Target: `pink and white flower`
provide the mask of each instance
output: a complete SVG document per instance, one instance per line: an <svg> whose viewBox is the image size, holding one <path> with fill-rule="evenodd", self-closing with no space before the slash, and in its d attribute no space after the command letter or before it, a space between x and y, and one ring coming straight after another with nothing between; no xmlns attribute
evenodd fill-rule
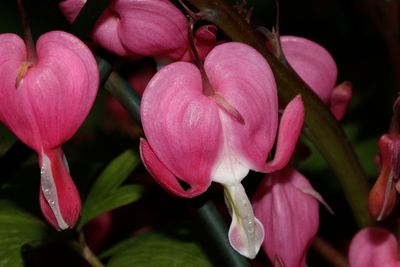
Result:
<svg viewBox="0 0 400 267"><path fill-rule="evenodd" d="M72 35L61 31L54 31L41 35L36 45L36 52L28 50L23 40L15 34L0 34L0 120L7 127L23 142L38 153L41 176L40 203L42 211L47 220L57 229L65 229L74 226L79 216L81 206L79 194L70 176L67 161L60 146L73 136L85 119L92 106L97 93L99 81L97 64L90 50L79 39ZM32 60L32 53L37 54L37 60Z"/></svg>
<svg viewBox="0 0 400 267"><path fill-rule="evenodd" d="M212 181L224 184L226 199L232 213L232 222L229 232L229 238L232 246L246 257L254 258L258 251L264 237L262 224L255 218L248 198L240 182L248 173L250 169L261 172L272 172L282 168L287 164L293 151L303 123L304 110L301 98L297 97L288 104L282 116L278 135L278 103L276 86L273 74L265 59L254 49L244 44L231 42L216 46L205 58L203 70L190 63L182 62L173 63L162 68L150 81L143 95L141 106L141 116L146 139L142 139L140 146L142 159L148 170L161 185L170 192L180 197L194 197L206 191ZM265 162L277 139L275 158L269 162ZM191 187L185 190L178 181L185 181Z"/></svg>

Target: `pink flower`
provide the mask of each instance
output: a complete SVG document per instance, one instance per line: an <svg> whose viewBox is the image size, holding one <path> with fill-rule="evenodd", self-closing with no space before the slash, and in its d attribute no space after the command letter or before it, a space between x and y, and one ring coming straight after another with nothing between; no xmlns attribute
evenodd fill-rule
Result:
<svg viewBox="0 0 400 267"><path fill-rule="evenodd" d="M140 146L142 159L148 170L160 184L170 192L180 197L193 197L205 192L212 181L224 184L226 197L232 212L232 222L229 232L229 238L232 246L243 255L253 259L256 255L264 237L262 226L254 216L250 203L240 182L246 176L250 169L262 172L272 172L282 168L288 163L301 129L304 115L304 110L301 98L297 97L288 104L282 116L277 141L276 153L272 161L264 163L275 142L278 126L278 102L275 82L272 71L263 57L254 49L244 44L231 42L216 46L205 59L203 70L190 63L182 62L173 63L164 67L152 78L144 92L141 105L141 116L144 130L147 140L142 139ZM177 180L185 181L191 187L185 190Z"/></svg>
<svg viewBox="0 0 400 267"><path fill-rule="evenodd" d="M351 242L349 250L349 261L350 267L400 267L400 262L398 256L398 243L394 235L382 228L376 227L369 227L361 230L355 235Z"/></svg>
<svg viewBox="0 0 400 267"><path fill-rule="evenodd" d="M38 40L36 48L37 62L29 61L28 53L34 53L29 51L21 38L14 34L0 34L0 41L0 120L22 141L38 153L41 172L40 204L43 213L47 220L57 229L65 229L74 226L79 216L80 208L80 199L79 194L70 176L68 166L61 145L73 136L86 117L94 101L97 91L99 81L97 64L91 52L79 39L65 32L53 31L42 35Z"/></svg>
<svg viewBox="0 0 400 267"><path fill-rule="evenodd" d="M287 168L272 174L267 174L258 188L252 203L255 215L263 223L265 234L265 239L263 245L263 249L275 266L296 267L301 267L306 266L306 253L319 227L319 207L318 200L313 196L315 192L311 185L303 175L291 168Z"/></svg>
<svg viewBox="0 0 400 267"><path fill-rule="evenodd" d="M154 57L159 61L165 61L178 60L182 58L186 60L191 60L192 56L189 50L188 31L188 22L183 13L168 0L149 0L145 1L135 0L114 0L104 12L97 22L92 32L92 36L93 40L109 51L121 56L127 56L133 58L139 58L143 56ZM203 55L212 49L216 42L215 26L205 26L199 28L195 35L195 42L201 55ZM60 3L60 8L62 12L71 23L72 23L87 0L65 0Z"/></svg>
<svg viewBox="0 0 400 267"><path fill-rule="evenodd" d="M308 248L319 227L318 200L323 202L322 198L311 186L307 179L297 171L288 167L275 173L266 175L256 193L253 204L256 217L260 219L264 227L265 233L263 248L274 266L297 267L306 267L306 255ZM338 120L342 118L348 106L351 96L351 85L347 82L335 87L337 72L336 64L330 54L321 46L309 40L300 37L288 36L281 36L280 41L283 55L289 64L297 73L326 104L330 106L332 113Z"/></svg>

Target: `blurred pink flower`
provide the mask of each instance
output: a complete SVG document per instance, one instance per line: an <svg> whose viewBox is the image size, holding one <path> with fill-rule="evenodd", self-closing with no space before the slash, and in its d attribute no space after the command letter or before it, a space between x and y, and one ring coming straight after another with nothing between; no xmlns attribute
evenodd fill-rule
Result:
<svg viewBox="0 0 400 267"><path fill-rule="evenodd" d="M336 86L337 74L337 67L335 61L327 50L320 45L310 40L301 37L293 36L280 36L280 42L283 54L288 63L295 71L310 87L321 99L325 103L329 106L331 111L337 120L341 120L345 113L349 105L352 95L352 86L348 81L343 82Z"/></svg>
<svg viewBox="0 0 400 267"><path fill-rule="evenodd" d="M104 247L105 243L111 232L113 224L113 215L110 211L102 214L90 221L85 225L84 230L86 242L93 252L98 252Z"/></svg>
<svg viewBox="0 0 400 267"><path fill-rule="evenodd" d="M23 142L36 151L39 157L41 176L40 205L43 213L47 220L57 229L65 229L74 226L79 216L81 204L79 194L69 174L68 163L60 146L73 136L85 119L96 97L99 81L97 64L90 50L76 37L67 33L59 31L53 31L42 35L38 40L36 48L37 62L30 61L29 53L35 52L29 51L21 38L14 34L0 34L0 91L2 96L0 100L0 120Z"/></svg>
<svg viewBox="0 0 400 267"><path fill-rule="evenodd" d="M276 267L280 266L291 267L302 267L306 266L306 253L319 227L319 208L318 199L314 197L316 193L308 181L302 174L291 168L287 168L272 174L267 174L259 186L255 196L252 201L255 215L262 223L264 227L265 235L263 246L265 252Z"/></svg>
<svg viewBox="0 0 400 267"><path fill-rule="evenodd" d="M394 235L385 229L377 227L369 227L361 230L353 237L349 249L349 261L350 267L399 267L400 263L398 255L398 243Z"/></svg>
<svg viewBox="0 0 400 267"><path fill-rule="evenodd" d="M113 0L109 6L104 12L97 22L92 32L92 36L93 40L109 51L118 55L133 58L139 58L143 56L154 57L162 64L170 61L174 61L182 59L187 60L192 60L193 58L189 49L188 32L188 21L182 12L169 0L149 0L145 1L135 0ZM216 26L209 25L201 27L196 31L194 40L200 55L204 57L206 53L212 49L216 42ZM71 23L72 23L87 0L65 0L60 3L60 8L62 12Z"/></svg>
<svg viewBox="0 0 400 267"><path fill-rule="evenodd" d="M204 63L204 69L200 69L191 63L179 62L168 65L160 70L149 83L143 95L141 106L141 114L146 140L142 138L140 146L142 159L148 170L161 185L173 194L183 197L193 197L205 192L212 181L224 184L226 199L232 213L232 222L229 232L230 243L237 251L249 258L255 258L264 236L261 224L254 216L251 206L243 187L240 182L246 176L250 169L261 172L272 172L282 168L288 163L301 130L304 113L302 101L299 96L290 102L282 115L278 136L278 103L276 86L272 71L263 57L254 49L244 44L231 42L216 46L207 56ZM274 159L266 164L265 162L275 143L277 136L277 145ZM185 190L178 181L179 178L191 187Z"/></svg>
<svg viewBox="0 0 400 267"><path fill-rule="evenodd" d="M375 219L380 220L388 216L395 206L396 202L397 192L400 189L398 184L400 160L400 139L399 134L385 134L381 136L378 143L379 145L380 156L379 160L380 170L379 175L369 194L368 204L369 212Z"/></svg>

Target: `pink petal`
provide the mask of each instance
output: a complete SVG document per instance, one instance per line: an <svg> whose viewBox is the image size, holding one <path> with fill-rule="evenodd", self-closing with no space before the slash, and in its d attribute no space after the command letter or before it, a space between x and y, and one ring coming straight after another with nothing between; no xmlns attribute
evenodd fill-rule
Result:
<svg viewBox="0 0 400 267"><path fill-rule="evenodd" d="M269 66L263 57L255 50L249 46L241 43L231 42L219 45L212 50L206 58L204 65L211 84L217 92L225 98L227 102L235 108L241 115L244 119L245 125L242 124L225 112L219 112L219 114L223 128L226 155L231 155L246 168L251 169L260 170L265 165L265 161L274 143L277 128L278 118L278 107L276 86L273 74ZM231 179L239 181L244 177L225 177L225 179ZM222 176L219 174L214 174L213 176ZM221 164L225 158L221 158ZM216 180L223 183L223 180Z"/></svg>
<svg viewBox="0 0 400 267"><path fill-rule="evenodd" d="M168 170L166 166L158 159L156 154L152 150L148 143L145 139L141 139L140 144L140 152L143 163L152 176L154 177L156 181L168 191L178 196L183 197L193 197L199 195L207 190L211 182L211 179L194 179L190 181L186 179L181 179L190 183L190 188L185 190L178 181L176 176Z"/></svg>
<svg viewBox="0 0 400 267"><path fill-rule="evenodd" d="M275 154L273 160L269 162L263 167L263 171L267 173L276 171L282 168L287 165L292 155L296 145L297 141L302 129L304 118L304 106L300 96L298 95L287 105L281 118L277 140L277 145Z"/></svg>
<svg viewBox="0 0 400 267"><path fill-rule="evenodd" d="M93 29L92 38L102 46L117 55L138 58L141 56L147 56L177 60L183 56L188 47L188 24L187 20L181 11L173 4L168 0L114 0L100 18ZM61 10L70 22L76 17L83 5L80 0L66 0L59 5Z"/></svg>
<svg viewBox="0 0 400 267"><path fill-rule="evenodd" d="M0 64L0 76L2 81L0 88L2 95L0 102L0 113L3 121L21 140L40 153L42 149L57 147L69 139L78 129L86 117L96 97L99 81L97 64L91 52L78 38L65 32L53 31L42 35L37 42L37 52L38 62L29 69L16 89L15 83L19 66L26 60L22 56L18 56L18 60L8 60L6 64ZM12 51L8 51L5 54L1 53L0 58L8 58ZM23 44L22 40L16 44L21 52ZM9 35L1 35L5 40ZM11 39L16 40L13 36Z"/></svg>
<svg viewBox="0 0 400 267"><path fill-rule="evenodd" d="M267 174L259 187L253 200L253 205L255 216L260 220L264 227L265 235L263 246L264 250L272 262L278 259L283 263L285 267L304 267L308 248L317 231L319 223L319 213L318 201L309 195L301 191L306 188L312 188L308 181L301 174L294 170L288 168L273 174Z"/></svg>
<svg viewBox="0 0 400 267"><path fill-rule="evenodd" d="M58 230L62 230L74 227L78 219L81 207L80 197L74 183L69 174L68 166L61 148L56 148L56 149L44 151L39 155L39 160L41 168L41 179L40 202L40 206L43 214L49 223Z"/></svg>
<svg viewBox="0 0 400 267"><path fill-rule="evenodd" d="M340 84L334 88L331 94L330 101L330 109L332 113L339 122L343 117L348 108L349 107L352 96L352 85L351 83L346 81Z"/></svg>
<svg viewBox="0 0 400 267"><path fill-rule="evenodd" d="M170 173L191 185L202 184L209 184L211 180L211 172L219 155L222 142L222 134L217 105L208 97L203 95L202 91L200 71L191 63L179 62L168 65L160 70L149 83L143 95L141 106L141 115L144 131L149 145L159 160Z"/></svg>
<svg viewBox="0 0 400 267"><path fill-rule="evenodd" d="M92 34L92 39L99 44L104 48L120 56L129 56L133 58L141 58L135 52L131 51L123 44L119 34L119 29L121 21L120 17L114 12L108 8L104 12L100 17L93 29Z"/></svg>
<svg viewBox="0 0 400 267"><path fill-rule="evenodd" d="M299 75L314 91L326 104L328 102L332 91L335 86L337 77L337 69L336 64L332 57L327 50L318 44L310 40L304 38L292 36L281 36L280 39L282 50L285 57L291 66Z"/></svg>
<svg viewBox="0 0 400 267"><path fill-rule="evenodd" d="M398 244L394 235L382 228L374 227L369 227L361 230L355 235L351 242L349 250L349 259L350 267L399 267L400 263L397 259Z"/></svg>
<svg viewBox="0 0 400 267"><path fill-rule="evenodd" d="M17 74L20 66L27 58L26 49L24 42L20 37L14 34L0 34L0 90L1 94L0 103L0 119L8 128L12 130L17 137L27 144L32 147L41 142L40 137L39 130L36 124L31 122L35 120L32 110L29 99L28 99L26 90L20 90L16 89Z"/></svg>
<svg viewBox="0 0 400 267"><path fill-rule="evenodd" d="M169 0L151 0L143 1L119 0L114 3L112 9L118 14L121 19L119 33L122 43L130 50L137 54L148 56L167 56L174 59L179 59L185 51L188 44L188 25L187 20L180 10L173 5Z"/></svg>

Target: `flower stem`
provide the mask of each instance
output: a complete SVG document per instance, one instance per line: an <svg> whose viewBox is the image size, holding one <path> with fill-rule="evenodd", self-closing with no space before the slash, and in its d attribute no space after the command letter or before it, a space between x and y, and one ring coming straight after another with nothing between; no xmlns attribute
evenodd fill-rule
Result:
<svg viewBox="0 0 400 267"><path fill-rule="evenodd" d="M17 0L18 9L22 20L22 23L24 38L27 50L27 61L29 62L36 63L37 61L37 57L34 42L33 40L31 31L28 18L24 7L23 0Z"/></svg>
<svg viewBox="0 0 400 267"><path fill-rule="evenodd" d="M95 267L106 267L103 264L86 244L84 236L82 232L79 232L79 241L73 241L69 243L70 248L76 252L84 258L90 266Z"/></svg>
<svg viewBox="0 0 400 267"><path fill-rule="evenodd" d="M312 142L326 160L338 178L358 226L361 227L374 224L368 212L367 203L369 187L365 175L352 147L348 142L344 133L336 120L332 115L323 102L319 98L290 68L286 68L266 47L265 42L260 38L246 21L241 17L237 13L231 6L220 0L187 0L193 5L206 15L205 19L217 25L226 34L233 40L245 43L250 45L259 51L266 59L270 65L274 73L278 86L278 91L280 103L285 105L298 94L301 94L306 109L305 116L305 126L303 132Z"/></svg>
<svg viewBox="0 0 400 267"><path fill-rule="evenodd" d="M333 266L336 267L347 267L349 266L345 256L343 255L332 246L320 237L316 237L313 242L312 244L312 248L320 254L324 258Z"/></svg>

